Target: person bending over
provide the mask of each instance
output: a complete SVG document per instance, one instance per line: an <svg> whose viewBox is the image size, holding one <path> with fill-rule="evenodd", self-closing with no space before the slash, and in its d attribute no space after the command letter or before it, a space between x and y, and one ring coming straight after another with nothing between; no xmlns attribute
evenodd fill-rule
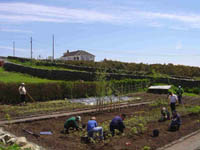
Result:
<svg viewBox="0 0 200 150"><path fill-rule="evenodd" d="M121 114L120 116L117 116L113 118L110 124L110 130L112 134L113 137L115 134L115 129L119 130L122 134L125 128L125 124L124 126L123 120L127 117L126 116L125 114Z"/></svg>
<svg viewBox="0 0 200 150"><path fill-rule="evenodd" d="M82 128L79 127L79 123L81 122L81 117L79 116L74 117L74 116L66 120L66 122L64 124L64 133L68 134L69 133L69 129L72 128L74 131L74 129L78 130Z"/></svg>

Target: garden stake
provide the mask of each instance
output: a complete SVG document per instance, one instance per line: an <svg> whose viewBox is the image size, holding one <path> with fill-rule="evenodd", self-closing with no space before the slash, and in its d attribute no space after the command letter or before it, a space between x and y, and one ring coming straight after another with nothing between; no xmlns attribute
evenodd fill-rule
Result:
<svg viewBox="0 0 200 150"><path fill-rule="evenodd" d="M32 96L27 92L28 97L33 101L31 102L35 102L36 101L32 98L34 97L30 97Z"/></svg>

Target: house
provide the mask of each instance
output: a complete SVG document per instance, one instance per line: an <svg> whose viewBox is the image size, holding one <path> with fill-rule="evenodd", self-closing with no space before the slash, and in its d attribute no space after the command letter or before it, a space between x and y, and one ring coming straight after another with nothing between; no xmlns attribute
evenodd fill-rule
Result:
<svg viewBox="0 0 200 150"><path fill-rule="evenodd" d="M82 50L80 50L69 52L69 51L68 49L66 53L64 53L64 54L61 58L61 60L73 60L78 61L76 60L90 61L94 61L95 60L95 56L94 55Z"/></svg>

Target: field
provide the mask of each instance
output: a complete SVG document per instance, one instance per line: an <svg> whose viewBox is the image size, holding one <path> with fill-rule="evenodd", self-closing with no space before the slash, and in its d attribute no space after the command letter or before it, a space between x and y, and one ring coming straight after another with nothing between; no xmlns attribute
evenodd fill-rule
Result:
<svg viewBox="0 0 200 150"><path fill-rule="evenodd" d="M10 119L21 118L25 117L45 114L49 114L61 112L65 112L76 111L82 109L87 109L96 107L94 106L88 106L78 103L71 103L67 100L57 100L53 101L42 102L26 103L28 104L23 106L21 105L0 105L0 120L6 120L9 115L9 117ZM128 102L131 103L135 103L142 102L153 101L155 98L155 94L147 94L143 92L139 93L136 93L127 95L130 97L138 97L142 98L139 100L135 100ZM165 99L166 98L165 94L159 97Z"/></svg>
<svg viewBox="0 0 200 150"><path fill-rule="evenodd" d="M196 97L184 96L184 105L178 106L177 109L181 116L182 122L181 129L176 132L171 132L167 131L169 121L162 123L158 123L157 121L160 116L160 107L169 105L166 101L166 95L142 94L141 93L138 95L144 95L142 101L148 99L152 101L154 100L156 101L152 104L126 108L119 110L109 112L107 111L99 113L82 114L82 123L87 123L88 119L92 116L96 116L98 122L100 126L103 126L104 130L108 133L108 125L110 121L115 115L119 115L121 113L126 113L128 116L125 121L126 129L125 134L112 137L108 136L104 142L100 141L96 141L92 143L88 144L83 143L79 138L87 133L84 131L79 132L75 131L70 131L70 134L66 135L59 132L63 129L63 124L68 117L56 118L45 120L30 122L25 123L13 124L6 126L6 129L10 131L18 136L25 136L29 140L42 146L50 150L69 150L67 149L85 150L89 149L104 150L110 149L111 150L144 150L145 147L154 150L159 147L161 147L171 142L200 128L199 121L199 113L200 111L199 107L194 107L200 104L200 98ZM53 135L42 135L38 138L23 132L22 129L26 129L38 134L42 131L52 131ZM161 135L157 138L152 138L152 129L159 129Z"/></svg>
<svg viewBox="0 0 200 150"><path fill-rule="evenodd" d="M23 83L21 82L30 83L42 83L53 82L57 82L59 81L51 80L43 79L35 77L33 77L29 75L18 73L13 72L9 72L5 71L1 66L0 68L0 82L7 83Z"/></svg>

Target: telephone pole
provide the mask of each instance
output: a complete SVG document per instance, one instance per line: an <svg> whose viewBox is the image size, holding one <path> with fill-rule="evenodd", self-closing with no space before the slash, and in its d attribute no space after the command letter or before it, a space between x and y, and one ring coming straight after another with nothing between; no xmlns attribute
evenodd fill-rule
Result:
<svg viewBox="0 0 200 150"><path fill-rule="evenodd" d="M54 62L54 35L53 33L52 40L53 40L52 43L53 41L52 50L52 59Z"/></svg>
<svg viewBox="0 0 200 150"><path fill-rule="evenodd" d="M15 58L15 41L13 41L13 55Z"/></svg>
<svg viewBox="0 0 200 150"><path fill-rule="evenodd" d="M32 58L32 36L30 41L31 45L31 60Z"/></svg>

